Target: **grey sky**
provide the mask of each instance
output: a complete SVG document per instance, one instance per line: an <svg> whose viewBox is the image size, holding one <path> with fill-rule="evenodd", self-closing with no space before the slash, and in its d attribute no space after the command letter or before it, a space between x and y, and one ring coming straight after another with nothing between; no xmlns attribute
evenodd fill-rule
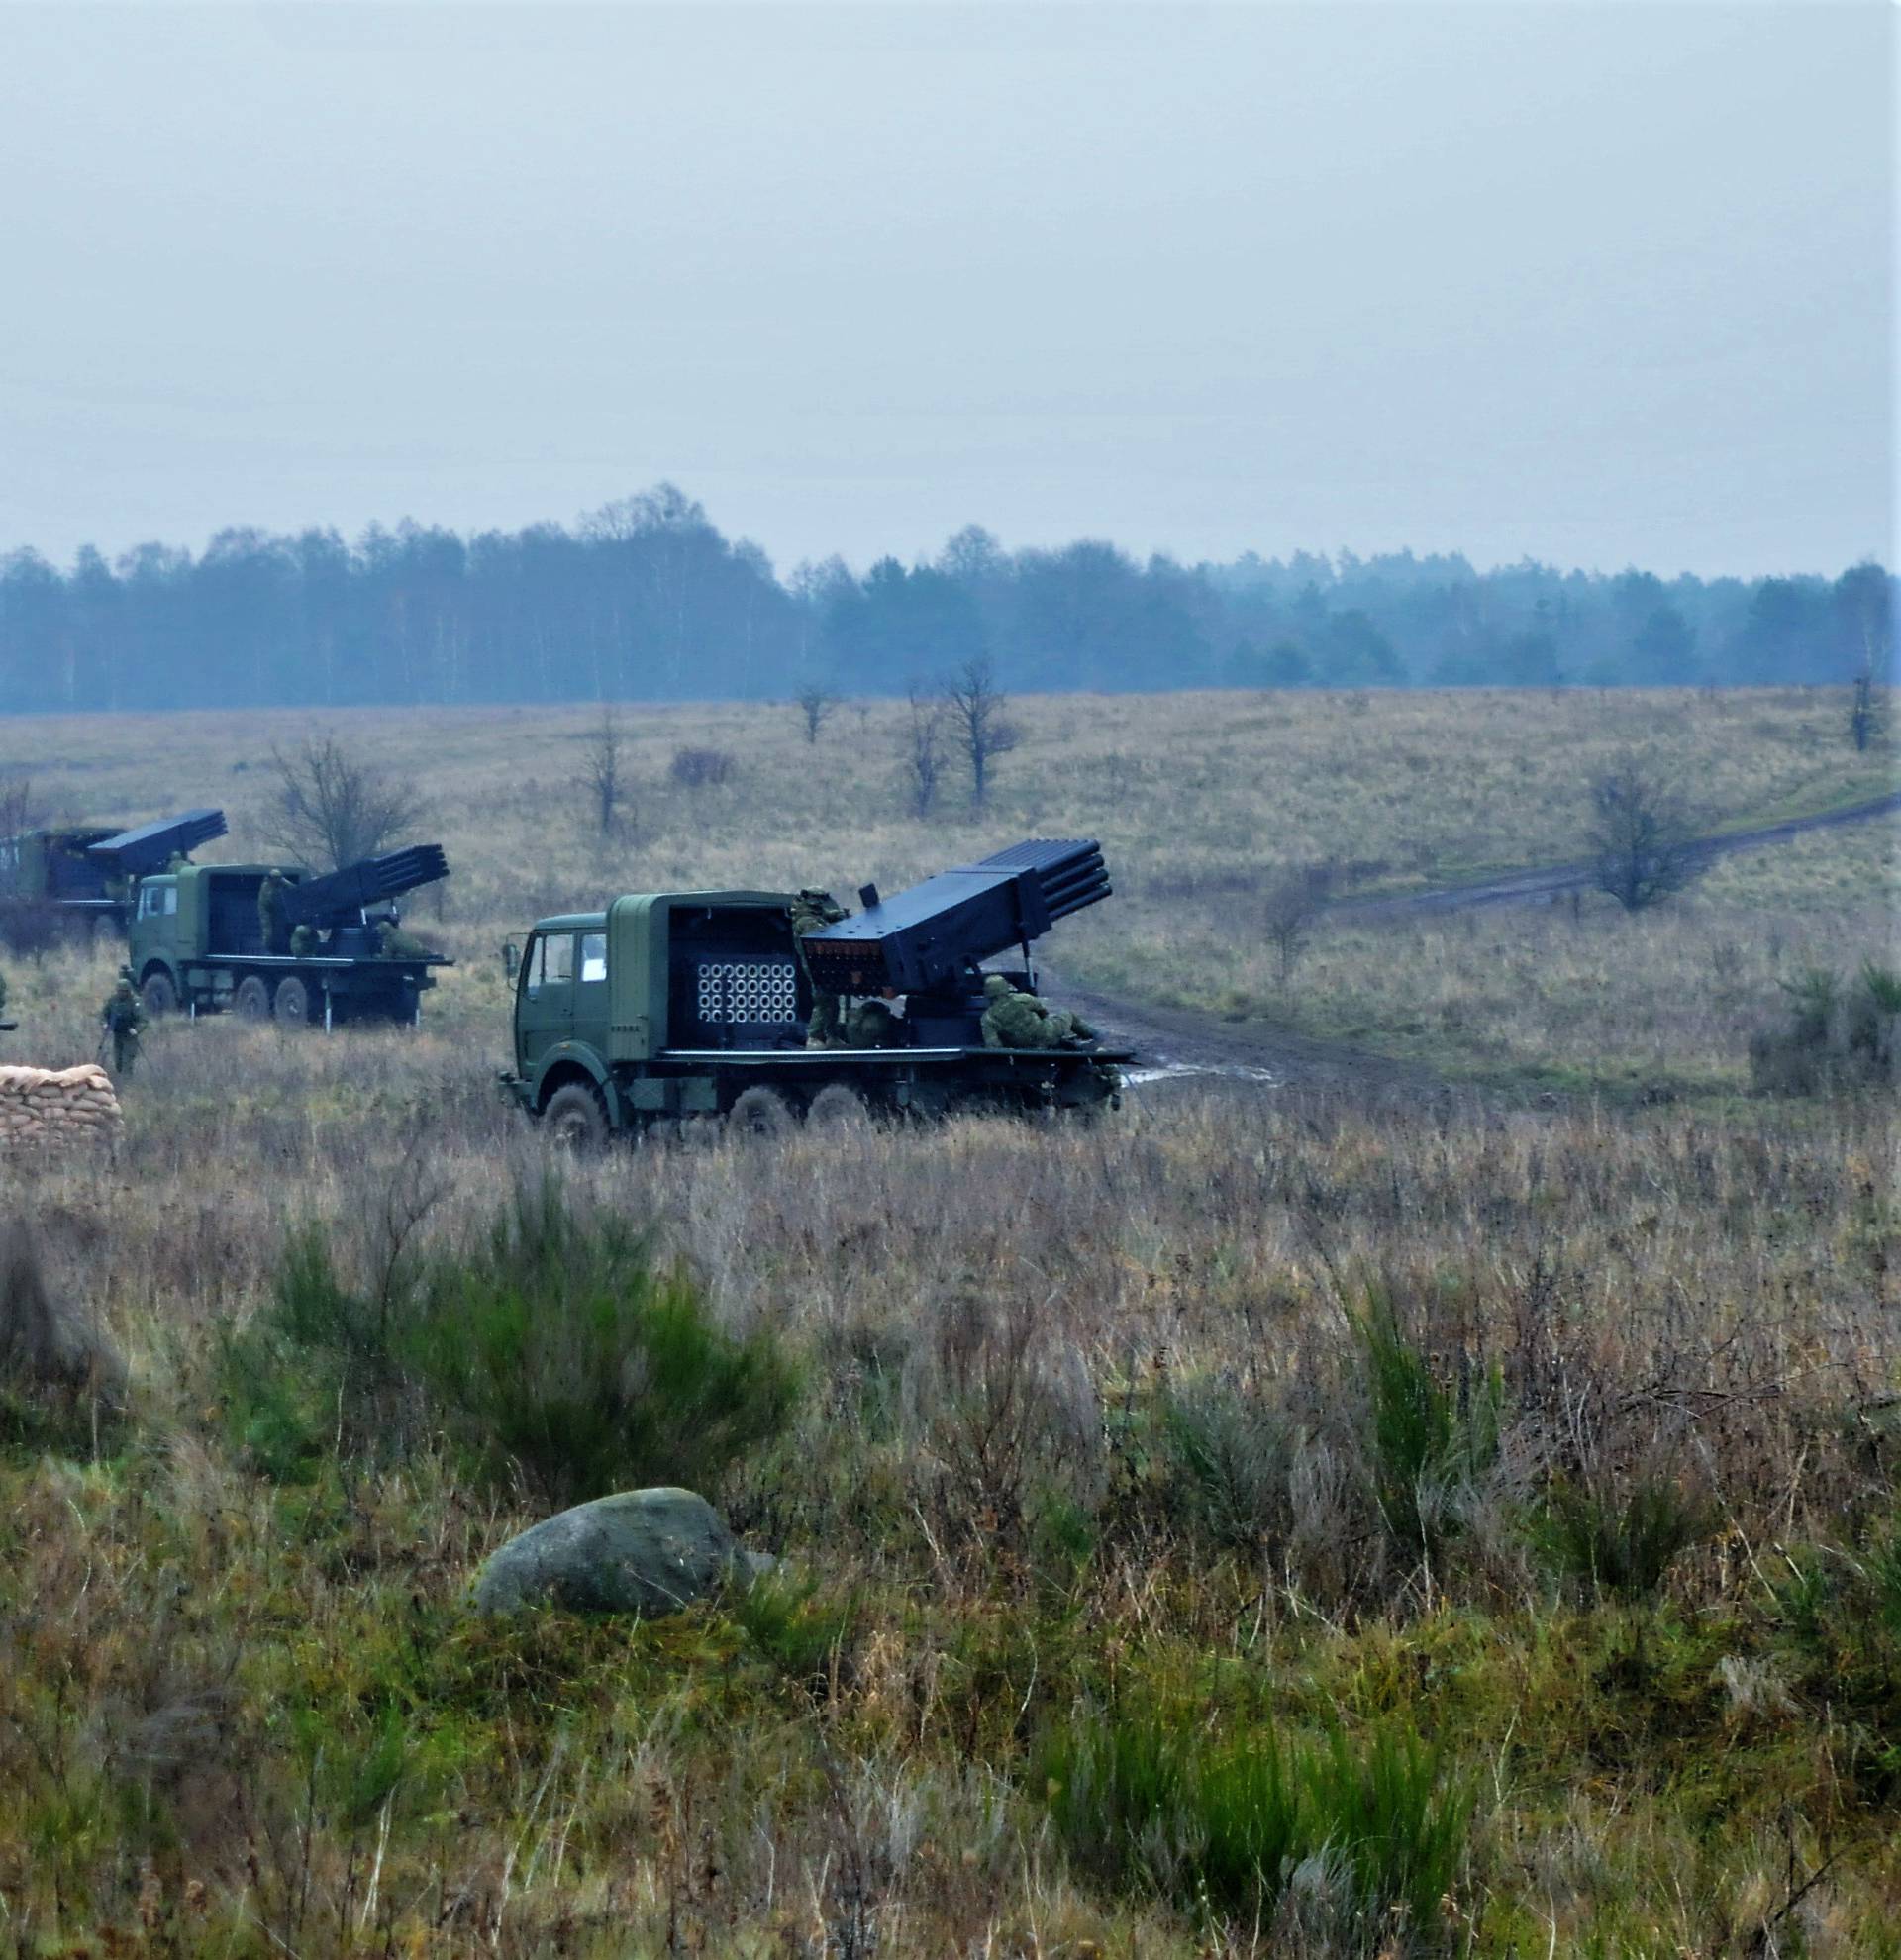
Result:
<svg viewBox="0 0 1901 1960"><path fill-rule="evenodd" d="M1826 568L1892 549L1894 302L1893 16L1885 6L731 7L0 9L0 548L202 541L218 526L420 520L511 529L671 478L787 566L802 556L927 553L968 520L1018 545L1093 535L1193 559L1253 548L1462 548L1475 558L1751 572Z"/></svg>

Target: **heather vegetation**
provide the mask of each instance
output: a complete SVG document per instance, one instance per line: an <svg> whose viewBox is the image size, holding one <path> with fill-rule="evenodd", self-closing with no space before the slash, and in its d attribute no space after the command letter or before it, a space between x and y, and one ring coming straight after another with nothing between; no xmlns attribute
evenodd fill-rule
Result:
<svg viewBox="0 0 1901 1960"><path fill-rule="evenodd" d="M910 566L888 556L857 574L836 556L780 576L755 543L726 538L699 504L665 483L562 524L471 536L409 521L347 540L329 528L278 537L242 525L220 532L200 553L152 541L108 560L88 546L63 571L27 548L0 557L0 699L33 710L644 700L892 694L989 660L1009 687L1032 690L1290 689L1412 685L1513 687L1803 683L1847 686L1858 672L1889 678L1895 582L1879 565L1858 564L1836 576L1701 577L1567 570L1531 561L1479 572L1460 555L1312 555L1185 565L1160 555L1142 562L1107 540L1012 551L976 525Z"/></svg>
<svg viewBox="0 0 1901 1960"><path fill-rule="evenodd" d="M1751 1037L1819 1015L1810 969L1841 976L1820 1023L1847 1055L1882 993L1893 830L1861 825L1734 859L1639 914L1600 894L1527 914L1312 924L1285 963L1255 910L1299 866L1328 865L1327 901L1581 851L1595 777L1639 745L1716 828L1879 795L1890 764L1847 738L1847 692L1723 696L1015 699L981 821L953 749L926 821L904 772L912 704L748 707L620 711L611 827L602 820L600 709L329 718L323 726L425 799L456 870L410 924L458 955L419 1029L288 1033L223 1019L151 1029L116 1157L0 1162L11 1239L0 1251L0 1912L17 1951L1145 1955L1880 1955L1901 1952L1901 1493L1893 1090L1845 1068L1752 1094ZM502 934L536 915L640 886L897 882L1033 831L1102 834L1120 891L1050 941L1058 969L1404 1057L1350 1089L1190 1078L1140 1089L1115 1123L1064 1132L990 1121L697 1140L563 1162L502 1108ZM571 1497L676 1476L694 1481L779 1568L750 1587L648 1624L470 1615L466 1585L488 1551ZM216 783L241 855L282 720L224 716L45 723L40 798L133 819ZM13 961L9 1053L55 1065L89 1055L113 954L105 944Z"/></svg>

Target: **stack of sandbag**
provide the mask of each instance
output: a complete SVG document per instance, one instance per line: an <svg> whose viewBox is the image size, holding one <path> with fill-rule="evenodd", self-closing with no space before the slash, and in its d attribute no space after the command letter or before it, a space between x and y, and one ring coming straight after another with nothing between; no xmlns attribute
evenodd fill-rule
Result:
<svg viewBox="0 0 1901 1960"><path fill-rule="evenodd" d="M108 1073L97 1064L84 1064L63 1070L50 1070L24 1066L0 1066L0 1151L54 1148L91 1143L116 1144L124 1127L121 1108Z"/></svg>

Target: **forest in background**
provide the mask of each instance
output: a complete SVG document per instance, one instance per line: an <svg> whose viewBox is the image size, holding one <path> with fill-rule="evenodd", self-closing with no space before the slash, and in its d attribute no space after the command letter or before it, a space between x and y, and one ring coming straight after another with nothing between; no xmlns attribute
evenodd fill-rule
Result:
<svg viewBox="0 0 1901 1960"><path fill-rule="evenodd" d="M837 556L780 575L756 543L727 539L697 502L666 483L578 520L469 536L409 521L347 540L333 528L280 537L248 527L219 532L201 553L151 542L109 560L88 545L64 572L31 549L0 557L0 708L8 712L629 700L772 699L817 686L850 695L892 695L986 659L1004 686L1030 691L1310 687L1835 684L1892 670L1896 580L1871 562L1840 573L1744 579L1566 570L1530 561L1480 572L1461 555L1311 555L1189 565L1158 554L1142 562L1106 540L1011 551L976 525L955 534L935 558L909 566L886 556L859 576Z"/></svg>

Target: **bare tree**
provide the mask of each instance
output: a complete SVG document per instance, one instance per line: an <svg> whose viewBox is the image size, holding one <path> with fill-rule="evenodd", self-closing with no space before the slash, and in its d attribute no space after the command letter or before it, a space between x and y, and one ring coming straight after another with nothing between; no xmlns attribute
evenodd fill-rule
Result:
<svg viewBox="0 0 1901 1960"><path fill-rule="evenodd" d="M1260 914L1263 933L1276 952L1279 987L1283 994L1289 990L1297 962L1308 945L1315 923L1326 902L1333 878L1325 866L1295 866L1286 868L1267 885Z"/></svg>
<svg viewBox="0 0 1901 1960"><path fill-rule="evenodd" d="M945 702L914 687L909 691L909 718L902 728L903 774L911 813L921 819L929 815L935 806L940 786L944 757Z"/></svg>
<svg viewBox="0 0 1901 1960"><path fill-rule="evenodd" d="M1596 887L1616 899L1629 911L1643 910L1686 886L1700 868L1691 849L1692 830L1684 805L1653 767L1637 757L1627 755L1591 785L1593 820L1588 835Z"/></svg>
<svg viewBox="0 0 1901 1960"><path fill-rule="evenodd" d="M298 862L320 870L343 867L391 847L420 821L428 806L418 791L402 780L352 757L333 734L311 737L288 755L273 748L271 761L278 780L264 812L261 832L268 843Z"/></svg>
<svg viewBox="0 0 1901 1960"><path fill-rule="evenodd" d="M967 661L944 683L944 699L957 739L970 765L973 805L980 809L986 801L991 768L996 758L1017 747L1021 733L1003 714L1008 699L996 688L992 664L986 656Z"/></svg>
<svg viewBox="0 0 1901 1960"><path fill-rule="evenodd" d="M806 684L795 696L794 700L803 717L806 738L809 744L815 744L823 726L840 704L837 696L816 682Z"/></svg>
<svg viewBox="0 0 1901 1960"><path fill-rule="evenodd" d="M600 836L612 837L623 826L623 804L628 794L622 756L624 735L618 712L613 703L603 703L598 721L587 735L582 776Z"/></svg>

